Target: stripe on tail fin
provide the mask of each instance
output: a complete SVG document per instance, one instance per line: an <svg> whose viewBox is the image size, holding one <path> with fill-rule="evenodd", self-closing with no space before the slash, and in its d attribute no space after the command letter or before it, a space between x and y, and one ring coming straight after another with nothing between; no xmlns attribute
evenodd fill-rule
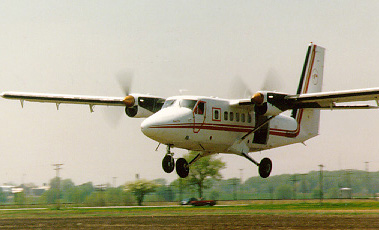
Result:
<svg viewBox="0 0 379 230"><path fill-rule="evenodd" d="M308 48L300 80L297 91L297 95L311 93L321 92L322 90L323 77L324 59L325 49L312 43L311 43ZM297 114L299 110L295 108L292 112L292 117L296 118Z"/></svg>
<svg viewBox="0 0 379 230"><path fill-rule="evenodd" d="M323 77L324 59L325 49L316 45L311 43L308 48L297 92L298 95L310 93L314 93L321 92L322 89ZM299 129L301 126L301 132L309 138L313 137L318 135L319 131L320 117L320 109L294 109L292 112L292 117L296 119L298 123Z"/></svg>

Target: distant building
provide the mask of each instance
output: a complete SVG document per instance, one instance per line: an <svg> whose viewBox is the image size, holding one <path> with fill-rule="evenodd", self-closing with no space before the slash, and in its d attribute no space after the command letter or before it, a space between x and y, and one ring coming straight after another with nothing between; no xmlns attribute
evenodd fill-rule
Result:
<svg viewBox="0 0 379 230"><path fill-rule="evenodd" d="M50 186L44 185L45 186L41 186L36 188L32 188L32 194L35 196L40 196L45 192L50 189Z"/></svg>
<svg viewBox="0 0 379 230"><path fill-rule="evenodd" d="M16 187L17 186L9 185L1 185L0 187L2 191L2 192L10 194L12 193L12 189Z"/></svg>

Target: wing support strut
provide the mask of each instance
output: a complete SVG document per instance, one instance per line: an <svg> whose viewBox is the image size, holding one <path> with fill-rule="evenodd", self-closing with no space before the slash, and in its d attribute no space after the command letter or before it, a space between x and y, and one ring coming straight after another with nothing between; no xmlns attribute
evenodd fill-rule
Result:
<svg viewBox="0 0 379 230"><path fill-rule="evenodd" d="M261 124L252 130L250 131L241 138L241 140L243 140L251 134L256 132L264 126L272 119L277 116L271 116L271 117L267 119Z"/></svg>

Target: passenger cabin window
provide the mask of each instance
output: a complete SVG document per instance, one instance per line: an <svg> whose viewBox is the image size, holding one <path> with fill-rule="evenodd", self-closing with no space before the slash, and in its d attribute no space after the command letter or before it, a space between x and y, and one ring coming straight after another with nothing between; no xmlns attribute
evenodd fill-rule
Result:
<svg viewBox="0 0 379 230"><path fill-rule="evenodd" d="M241 115L241 122L245 122L245 114L243 112Z"/></svg>
<svg viewBox="0 0 379 230"><path fill-rule="evenodd" d="M224 113L224 120L228 120L228 112L226 110Z"/></svg>
<svg viewBox="0 0 379 230"><path fill-rule="evenodd" d="M219 108L212 108L213 114L212 120L215 121L221 121L221 109Z"/></svg>
<svg viewBox="0 0 379 230"><path fill-rule="evenodd" d="M241 114L237 113L236 114L236 121L239 122L240 118L239 114L240 115Z"/></svg>
<svg viewBox="0 0 379 230"><path fill-rule="evenodd" d="M233 112L230 112L230 121L234 121L232 120L234 119Z"/></svg>
<svg viewBox="0 0 379 230"><path fill-rule="evenodd" d="M205 110L205 103L203 102L199 102L196 107L194 113L195 111L195 114L203 115Z"/></svg>
<svg viewBox="0 0 379 230"><path fill-rule="evenodd" d="M248 113L247 115L247 119L248 123L251 123L252 122L252 118L251 114Z"/></svg>

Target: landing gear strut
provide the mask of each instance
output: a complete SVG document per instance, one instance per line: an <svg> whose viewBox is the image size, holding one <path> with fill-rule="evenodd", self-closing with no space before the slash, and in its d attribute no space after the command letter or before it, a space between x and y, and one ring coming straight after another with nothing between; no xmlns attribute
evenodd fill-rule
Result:
<svg viewBox="0 0 379 230"><path fill-rule="evenodd" d="M268 158L263 158L260 163L257 162L248 155L246 153L242 153L242 157L243 156L252 162L256 165L258 166L259 175L263 178L265 178L269 177L270 174L272 169L272 161Z"/></svg>
<svg viewBox="0 0 379 230"><path fill-rule="evenodd" d="M168 145L167 148L167 152L165 156L162 161L162 166L163 170L167 173L171 173L174 170L175 166L175 162L173 157L173 153L171 153L170 148L172 146Z"/></svg>

